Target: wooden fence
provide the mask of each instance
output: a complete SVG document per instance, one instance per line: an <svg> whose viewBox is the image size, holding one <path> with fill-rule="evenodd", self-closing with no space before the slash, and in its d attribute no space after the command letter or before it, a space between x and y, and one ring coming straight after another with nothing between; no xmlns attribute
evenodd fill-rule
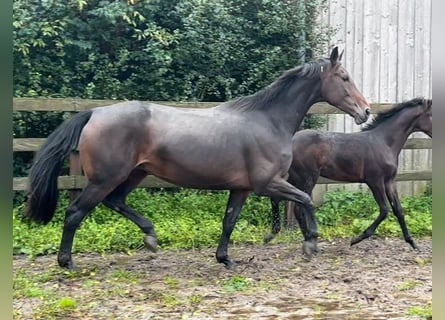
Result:
<svg viewBox="0 0 445 320"><path fill-rule="evenodd" d="M46 111L69 112L77 112L90 109L96 107L121 102L117 100L95 100L73 99L43 99L21 98L13 98L13 111ZM81 175L81 170L76 152L71 154L70 161L70 176L59 176L58 181L58 188L76 192L86 186L86 178ZM45 140L44 138L19 138L13 139L13 152L36 152ZM432 170L422 170L420 171L399 172L396 179L399 181L427 181L432 180ZM403 149L432 149L432 140L421 138L410 138L405 145ZM159 188L176 187L169 183L152 176L145 178L138 187ZM219 103L195 102L156 102L167 105L179 107L192 108L205 108L217 105ZM325 103L319 103L311 107L308 113L315 114L341 114L341 111ZM27 189L28 177L13 177L13 191L23 191ZM385 102L385 104L371 104L371 108L373 113L385 110L392 105ZM320 177L318 184L330 184L339 182Z"/></svg>

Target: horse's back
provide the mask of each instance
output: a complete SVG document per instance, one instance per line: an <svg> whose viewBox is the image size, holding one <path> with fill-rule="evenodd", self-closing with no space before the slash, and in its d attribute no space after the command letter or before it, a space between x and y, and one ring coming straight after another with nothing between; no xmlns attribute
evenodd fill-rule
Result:
<svg viewBox="0 0 445 320"><path fill-rule="evenodd" d="M308 129L297 132L293 138L293 162L292 166L297 175L303 170L328 178L340 181L361 181L364 175L363 170L366 156L367 144L366 140L361 134L355 133L329 132Z"/></svg>

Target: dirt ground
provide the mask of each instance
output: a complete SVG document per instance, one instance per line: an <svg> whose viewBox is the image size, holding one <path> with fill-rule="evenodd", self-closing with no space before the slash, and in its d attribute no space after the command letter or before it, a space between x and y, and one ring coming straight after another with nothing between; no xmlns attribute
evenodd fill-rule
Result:
<svg viewBox="0 0 445 320"><path fill-rule="evenodd" d="M57 267L55 256L43 256L31 261L24 256L15 256L13 262L15 278L34 280L28 285L46 294L46 298L25 294L16 296L14 300L15 319L280 319L421 319L414 310L422 310L432 301L432 239L416 240L421 251L417 254L403 240L371 238L351 248L347 239L333 242L320 242L320 254L308 262L301 257L301 242L291 245L273 244L265 246L229 246L229 255L240 263L234 271L228 270L216 262L214 255L215 249L180 251L163 251L153 254L143 250L134 254L86 255L76 254L72 257L80 270L76 272L66 272ZM60 302L65 296L75 303L71 306Z"/></svg>

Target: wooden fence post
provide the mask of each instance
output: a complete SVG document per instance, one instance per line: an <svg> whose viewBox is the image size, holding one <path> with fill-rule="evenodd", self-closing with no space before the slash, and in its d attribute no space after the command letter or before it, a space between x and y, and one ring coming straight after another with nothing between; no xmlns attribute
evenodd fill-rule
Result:
<svg viewBox="0 0 445 320"><path fill-rule="evenodd" d="M72 175L81 175L82 171L80 162L79 157L79 151L75 150L70 153L70 158L69 162L70 162L69 174ZM70 195L70 202L74 201L79 195L81 191L81 189L72 189L69 191Z"/></svg>

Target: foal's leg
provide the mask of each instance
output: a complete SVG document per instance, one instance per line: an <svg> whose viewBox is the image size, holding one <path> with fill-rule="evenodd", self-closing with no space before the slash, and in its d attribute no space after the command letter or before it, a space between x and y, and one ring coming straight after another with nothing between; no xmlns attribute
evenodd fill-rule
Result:
<svg viewBox="0 0 445 320"><path fill-rule="evenodd" d="M231 269L237 266L235 262L229 258L228 253L228 248L229 240L239 216L241 210L244 205L247 198L251 191L241 190L231 190L225 214L223 221L223 229L218 247L216 253L216 258L219 263L224 263L227 269Z"/></svg>
<svg viewBox="0 0 445 320"><path fill-rule="evenodd" d="M74 236L77 229L86 216L96 205L100 203L103 199L112 189L109 185L94 184L90 183L74 201L70 205L66 211L63 231L58 256L58 263L60 267L70 269L75 268L72 259L72 248Z"/></svg>
<svg viewBox="0 0 445 320"><path fill-rule="evenodd" d="M280 232L281 228L281 222L279 206L280 201L272 198L271 199L271 204L272 210L271 215L272 225L272 229L271 233L267 235L264 239L264 244L268 243L275 238L276 235Z"/></svg>
<svg viewBox="0 0 445 320"><path fill-rule="evenodd" d="M385 187L382 180L377 182L378 183L368 184L379 207L380 211L379 215L373 223L359 236L351 240L351 246L356 244L369 237L373 235L376 229L380 224L387 216L389 211L386 200Z"/></svg>
<svg viewBox="0 0 445 320"><path fill-rule="evenodd" d="M301 205L304 207L307 213L305 216L307 230L303 247L304 252L307 256L310 259L317 250L318 229L314 215L313 204L310 196L305 192L298 189L281 177L275 177L267 186L260 191L256 191L258 194L273 197L279 200L287 200L295 202L296 206Z"/></svg>
<svg viewBox="0 0 445 320"><path fill-rule="evenodd" d="M399 199L395 181L393 180L386 183L386 193L392 208L393 212L397 218L403 234L405 241L410 244L413 249L418 250L418 248L411 236L407 227L404 216L402 207Z"/></svg>
<svg viewBox="0 0 445 320"><path fill-rule="evenodd" d="M138 170L133 170L128 178L115 189L103 200L103 204L109 208L117 212L137 225L145 234L144 243L147 249L153 252L157 252L157 237L155 232L153 223L126 205L126 197L147 175L146 171Z"/></svg>

